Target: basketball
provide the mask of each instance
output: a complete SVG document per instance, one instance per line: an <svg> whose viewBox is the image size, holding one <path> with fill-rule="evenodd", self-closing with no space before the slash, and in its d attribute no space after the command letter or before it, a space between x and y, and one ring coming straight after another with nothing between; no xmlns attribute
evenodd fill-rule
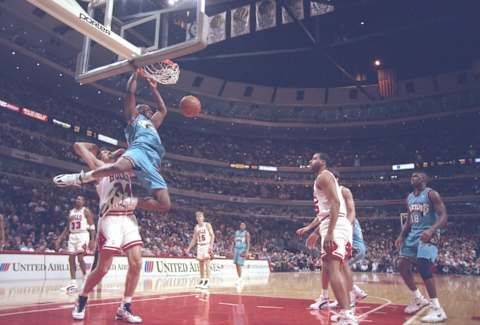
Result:
<svg viewBox="0 0 480 325"><path fill-rule="evenodd" d="M180 102L180 109L182 113L185 117L191 118L196 117L200 114L201 110L201 104L198 98L194 96L190 95L187 95L182 98Z"/></svg>

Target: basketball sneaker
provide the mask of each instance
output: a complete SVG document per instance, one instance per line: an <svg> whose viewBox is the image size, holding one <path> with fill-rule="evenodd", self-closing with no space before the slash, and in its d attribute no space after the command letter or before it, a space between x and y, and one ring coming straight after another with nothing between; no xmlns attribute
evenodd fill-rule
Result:
<svg viewBox="0 0 480 325"><path fill-rule="evenodd" d="M78 290L78 286L77 285L76 280L71 280L71 282L67 285L59 289L62 291L65 291L67 293L72 293L77 291Z"/></svg>
<svg viewBox="0 0 480 325"><path fill-rule="evenodd" d="M429 323L433 323L442 322L446 320L447 320L447 316L443 308L436 308L432 306L430 311L427 315L422 318L421 319L422 322Z"/></svg>
<svg viewBox="0 0 480 325"><path fill-rule="evenodd" d="M329 309L333 309L338 307L338 301L336 300L330 303L328 303L328 307Z"/></svg>
<svg viewBox="0 0 480 325"><path fill-rule="evenodd" d="M364 299L368 297L368 295L364 290L360 289L358 290L354 290L355 296L355 301L359 301Z"/></svg>
<svg viewBox="0 0 480 325"><path fill-rule="evenodd" d="M417 312L421 309L428 305L429 305L429 301L422 296L421 297L417 297L413 298L413 299L409 305L407 305L404 311L405 313L409 314L413 314Z"/></svg>
<svg viewBox="0 0 480 325"><path fill-rule="evenodd" d="M130 323L140 323L143 321L140 316L133 315L133 314L130 307L130 303L126 303L122 306L119 306L116 313L116 320L119 320Z"/></svg>
<svg viewBox="0 0 480 325"><path fill-rule="evenodd" d="M87 301L87 297L79 296L72 311L72 318L75 320L83 320L85 317L85 309Z"/></svg>
<svg viewBox="0 0 480 325"><path fill-rule="evenodd" d="M82 180L84 173L82 170L80 173L72 174L62 174L58 175L53 178L53 181L57 187L66 187L70 186L77 187L81 187L83 183Z"/></svg>
<svg viewBox="0 0 480 325"><path fill-rule="evenodd" d="M328 309L329 302L328 298L322 295L317 299L316 299L315 303L312 304L308 307L311 309L317 310L322 309Z"/></svg>
<svg viewBox="0 0 480 325"><path fill-rule="evenodd" d="M204 280L201 280L196 286L195 284L195 288L199 289L203 287Z"/></svg>
<svg viewBox="0 0 480 325"><path fill-rule="evenodd" d="M338 314L334 314L331 319L332 321L336 322L337 325L358 325L358 321L355 316L353 310L343 310Z"/></svg>

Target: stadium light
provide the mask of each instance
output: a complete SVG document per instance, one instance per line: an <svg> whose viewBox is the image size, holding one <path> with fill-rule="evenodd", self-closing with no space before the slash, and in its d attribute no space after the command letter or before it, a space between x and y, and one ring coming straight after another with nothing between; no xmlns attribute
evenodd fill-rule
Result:
<svg viewBox="0 0 480 325"><path fill-rule="evenodd" d="M377 66L377 68L381 66L382 65L382 61L379 59L375 59L373 63L376 68Z"/></svg>

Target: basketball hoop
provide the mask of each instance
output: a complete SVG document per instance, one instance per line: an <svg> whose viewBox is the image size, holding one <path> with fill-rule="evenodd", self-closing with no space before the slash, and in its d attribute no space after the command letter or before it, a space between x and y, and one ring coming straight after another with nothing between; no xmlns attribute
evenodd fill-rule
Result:
<svg viewBox="0 0 480 325"><path fill-rule="evenodd" d="M179 78L180 70L179 65L168 59L167 59L160 62L144 66L144 77L149 78L156 80L158 83L167 85L172 84L176 84Z"/></svg>

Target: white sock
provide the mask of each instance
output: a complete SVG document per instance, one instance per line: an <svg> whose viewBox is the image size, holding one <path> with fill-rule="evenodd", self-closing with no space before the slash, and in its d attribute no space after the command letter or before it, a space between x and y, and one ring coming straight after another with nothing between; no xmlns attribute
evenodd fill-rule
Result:
<svg viewBox="0 0 480 325"><path fill-rule="evenodd" d="M84 174L82 178L82 182L86 183L90 182L95 181L95 178L92 176L93 172L94 171L89 171L85 173Z"/></svg>
<svg viewBox="0 0 480 325"><path fill-rule="evenodd" d="M128 303L131 303L132 302L132 298L131 296L129 297L124 297L121 304L123 305L121 306L123 306Z"/></svg>
<svg viewBox="0 0 480 325"><path fill-rule="evenodd" d="M414 291L412 291L412 296L415 298L423 298L423 296L419 290L418 288Z"/></svg>
<svg viewBox="0 0 480 325"><path fill-rule="evenodd" d="M322 295L323 297L328 299L328 289L322 289Z"/></svg>
<svg viewBox="0 0 480 325"><path fill-rule="evenodd" d="M71 279L71 283L72 285L76 285L77 283L76 279Z"/></svg>
<svg viewBox="0 0 480 325"><path fill-rule="evenodd" d="M440 309L441 307L441 306L439 302L438 298L431 298L430 301L431 301L431 305L436 309Z"/></svg>

